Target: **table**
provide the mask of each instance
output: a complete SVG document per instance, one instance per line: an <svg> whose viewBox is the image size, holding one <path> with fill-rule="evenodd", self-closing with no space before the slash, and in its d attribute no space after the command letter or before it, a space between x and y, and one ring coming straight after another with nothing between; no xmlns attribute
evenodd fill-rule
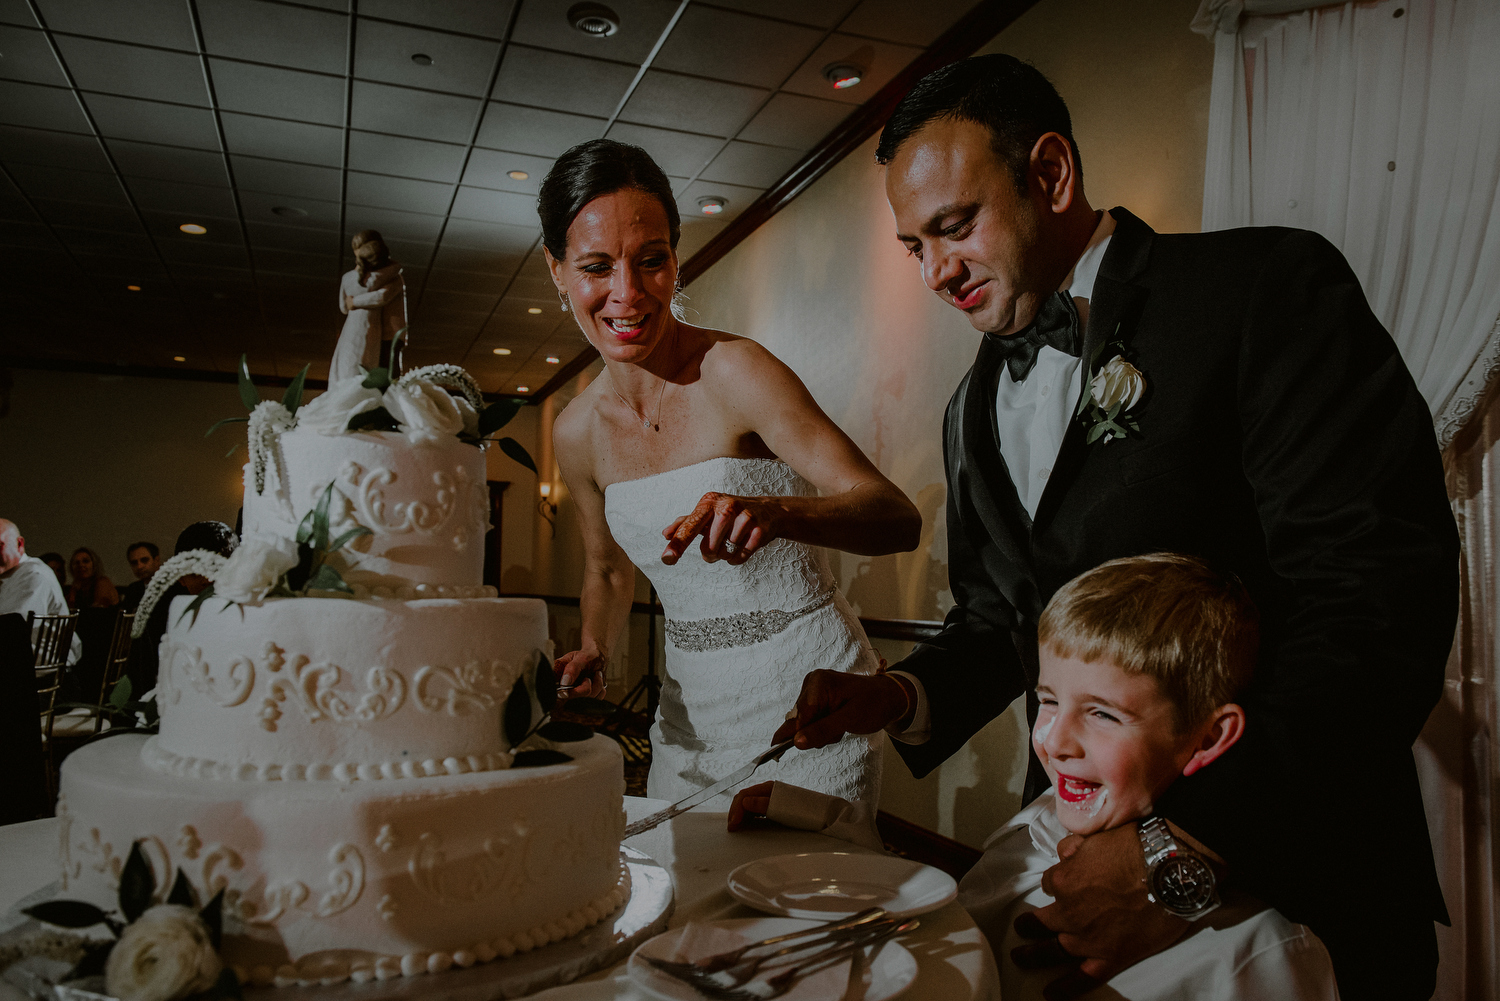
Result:
<svg viewBox="0 0 1500 1001"><path fill-rule="evenodd" d="M677 928L691 921L758 916L757 912L737 902L724 886L728 873L741 864L765 857L790 853L840 851L867 854L865 849L815 833L778 829L728 833L724 813L687 813L624 843L658 860L673 876L677 904L669 927ZM998 976L988 943L967 913L955 902L922 918L922 927L902 941L918 961L918 978L903 998L951 1001L995 1001L999 998ZM0 826L0 915L18 900L56 880L57 819ZM571 985L534 995L535 1001L636 1001L643 997L628 985L623 963ZM626 809L630 822L667 807L663 801L627 796ZM0 1001L8 1001L6 985L0 984ZM296 992L303 999L311 989Z"/></svg>

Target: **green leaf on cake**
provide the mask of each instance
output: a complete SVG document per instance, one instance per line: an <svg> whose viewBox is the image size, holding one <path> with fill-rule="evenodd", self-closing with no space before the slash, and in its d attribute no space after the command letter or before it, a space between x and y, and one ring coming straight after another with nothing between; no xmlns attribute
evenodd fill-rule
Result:
<svg viewBox="0 0 1500 1001"><path fill-rule="evenodd" d="M192 616L190 625L196 622L196 617L198 611L206 600L213 595L214 588L211 583L204 591L200 592L186 608L179 618L179 622L190 615Z"/></svg>
<svg viewBox="0 0 1500 1001"><path fill-rule="evenodd" d="M547 740L560 743L584 741L590 739L594 734L593 729L581 723L553 720L541 726L538 730L538 735Z"/></svg>
<svg viewBox="0 0 1500 1001"><path fill-rule="evenodd" d="M330 554L337 551L353 539L363 535L374 534L371 530L363 526L355 526L334 539L327 550Z"/></svg>
<svg viewBox="0 0 1500 1001"><path fill-rule="evenodd" d="M299 527L297 540L299 561L297 565L285 573L284 579L289 590L295 594L302 591L313 572L317 553L304 536L304 528L309 536L311 532L310 520L312 513L311 511Z"/></svg>
<svg viewBox="0 0 1500 1001"><path fill-rule="evenodd" d="M531 721L531 699L523 677L517 679L505 704L503 718L503 729L509 745L514 748L525 738Z"/></svg>
<svg viewBox="0 0 1500 1001"><path fill-rule="evenodd" d="M550 661L544 654L540 654L534 677L534 685L538 702L544 714L551 714L557 702L557 679Z"/></svg>
<svg viewBox="0 0 1500 1001"><path fill-rule="evenodd" d="M190 907L194 906L193 890L182 870L178 869L172 888L165 903Z"/></svg>
<svg viewBox="0 0 1500 1001"><path fill-rule="evenodd" d="M92 904L80 901L68 900L52 900L22 909L22 913L42 922L64 928L86 928L107 921L107 915L103 910Z"/></svg>
<svg viewBox="0 0 1500 1001"><path fill-rule="evenodd" d="M329 521L328 516L334 485L331 481L320 497L312 512L313 519L311 536L309 540L316 549L327 552L329 542Z"/></svg>
<svg viewBox="0 0 1500 1001"><path fill-rule="evenodd" d="M509 437L500 438L498 443L502 451L509 457L534 473L538 472L535 464L528 452L521 444L514 439Z"/></svg>
<svg viewBox="0 0 1500 1001"><path fill-rule="evenodd" d="M248 410L254 410L261 401L258 393L251 379L246 357L243 353L240 361L238 375L238 387L241 400Z"/></svg>
<svg viewBox="0 0 1500 1001"><path fill-rule="evenodd" d="M294 416L300 406L307 373L310 365L304 365L303 369L294 377L283 395L282 405Z"/></svg>
<svg viewBox="0 0 1500 1001"><path fill-rule="evenodd" d="M248 422L249 418L231 417L224 418L214 423L205 433L204 438L208 437L215 433L221 427L230 423L241 423Z"/></svg>
<svg viewBox="0 0 1500 1001"><path fill-rule="evenodd" d="M399 429L400 425L385 407L378 407L356 414L351 417L346 425L346 431L352 432L365 431L395 431Z"/></svg>
<svg viewBox="0 0 1500 1001"><path fill-rule="evenodd" d="M510 422L519 411L522 405L521 401L511 399L496 402L485 408L479 415L477 430L480 437L484 437L500 429Z"/></svg>
<svg viewBox="0 0 1500 1001"><path fill-rule="evenodd" d="M550 765L565 763L574 760L571 756L555 749L537 749L520 752L514 755L511 768L520 768L543 767Z"/></svg>
<svg viewBox="0 0 1500 1001"><path fill-rule="evenodd" d="M619 711L619 706L614 703L605 700L588 697L572 697L562 703L561 710L570 715L589 717L610 718Z"/></svg>
<svg viewBox="0 0 1500 1001"><path fill-rule="evenodd" d="M383 391L390 386L391 382L388 368L378 367L367 372L362 383L362 387Z"/></svg>
<svg viewBox="0 0 1500 1001"><path fill-rule="evenodd" d="M121 873L118 894L119 910L128 922L135 922L152 904L156 889L155 879L151 869L142 852L139 840L132 844L129 855Z"/></svg>
<svg viewBox="0 0 1500 1001"><path fill-rule="evenodd" d="M307 582L305 590L337 591L347 593L352 593L352 589L343 579L340 573L327 563L321 565Z"/></svg>
<svg viewBox="0 0 1500 1001"><path fill-rule="evenodd" d="M113 688L109 697L108 704L118 710L124 709L129 701L134 689L128 675L124 675L117 682Z"/></svg>
<svg viewBox="0 0 1500 1001"><path fill-rule="evenodd" d="M224 890L221 888L203 909L199 912L199 916L208 930L211 944L216 951L220 948L222 936L222 909Z"/></svg>

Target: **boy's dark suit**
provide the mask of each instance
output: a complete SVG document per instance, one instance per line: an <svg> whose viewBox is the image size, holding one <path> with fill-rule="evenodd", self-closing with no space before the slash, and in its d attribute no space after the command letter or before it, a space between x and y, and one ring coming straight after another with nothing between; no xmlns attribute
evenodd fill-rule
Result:
<svg viewBox="0 0 1500 1001"><path fill-rule="evenodd" d="M941 633L899 665L922 680L933 714L929 742L896 746L916 775L926 774L1037 682L1036 622L1049 597L1073 576L1112 558L1158 551L1195 553L1242 577L1262 612L1262 650L1255 682L1243 699L1249 719L1245 738L1212 766L1174 785L1157 810L1232 862L1233 882L1315 929L1331 950L1345 997L1429 997L1437 959L1433 919L1445 921L1410 747L1439 696L1458 608L1458 545L1428 408L1340 253L1316 233L1272 228L1160 236L1124 209L1116 208L1117 225L1093 290L1082 358L1117 341L1148 383L1136 409L1141 435L1087 445L1081 422L1071 425L1033 522L1022 507L1003 461L993 419L998 361L989 336L948 407L945 422L950 583L956 602ZM1028 798L1047 780L1033 762Z"/></svg>

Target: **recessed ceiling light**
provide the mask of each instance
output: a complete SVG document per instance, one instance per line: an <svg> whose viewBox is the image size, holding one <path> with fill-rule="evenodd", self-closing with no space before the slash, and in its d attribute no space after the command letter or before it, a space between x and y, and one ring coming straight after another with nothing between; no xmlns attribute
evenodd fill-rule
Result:
<svg viewBox="0 0 1500 1001"><path fill-rule="evenodd" d="M432 57L424 53L415 53L410 57L412 62L421 66L431 66L434 61Z"/></svg>
<svg viewBox="0 0 1500 1001"><path fill-rule="evenodd" d="M539 307L531 307L527 309L527 313L534 315L538 315L542 313L542 309Z"/></svg>
<svg viewBox="0 0 1500 1001"><path fill-rule="evenodd" d="M548 364L560 364L560 358L555 356L549 356L545 359Z"/></svg>
<svg viewBox="0 0 1500 1001"><path fill-rule="evenodd" d="M717 215L722 213L727 205L727 199L719 196L705 196L698 198L697 203L701 213L705 215Z"/></svg>
<svg viewBox="0 0 1500 1001"><path fill-rule="evenodd" d="M839 62L825 67L822 75L837 89L842 90L850 88L861 82L863 72L862 68L851 63Z"/></svg>
<svg viewBox="0 0 1500 1001"><path fill-rule="evenodd" d="M127 290L132 291L141 291L141 286L137 285L127 285Z"/></svg>
<svg viewBox="0 0 1500 1001"><path fill-rule="evenodd" d="M525 393L530 391L529 386L519 385L515 388L517 392Z"/></svg>
<svg viewBox="0 0 1500 1001"><path fill-rule="evenodd" d="M272 213L282 217L293 218L303 218L309 216L306 210L292 206L276 206L271 209Z"/></svg>
<svg viewBox="0 0 1500 1001"><path fill-rule="evenodd" d="M620 25L619 16L610 8L600 3L577 3L567 11L567 19L576 30L593 37L601 38L610 36L618 31Z"/></svg>
<svg viewBox="0 0 1500 1001"><path fill-rule="evenodd" d="M511 355L511 349L505 348L496 348L492 350L495 355L506 356Z"/></svg>
<svg viewBox="0 0 1500 1001"><path fill-rule="evenodd" d="M185 362L185 356L177 355L173 356L173 362Z"/></svg>
<svg viewBox="0 0 1500 1001"><path fill-rule="evenodd" d="M520 181L529 179L529 172L522 170L512 170L507 173L509 177L514 180Z"/></svg>
<svg viewBox="0 0 1500 1001"><path fill-rule="evenodd" d="M179 230L185 233L193 235L201 235L206 234L207 230L204 226L194 223L185 223L178 226Z"/></svg>

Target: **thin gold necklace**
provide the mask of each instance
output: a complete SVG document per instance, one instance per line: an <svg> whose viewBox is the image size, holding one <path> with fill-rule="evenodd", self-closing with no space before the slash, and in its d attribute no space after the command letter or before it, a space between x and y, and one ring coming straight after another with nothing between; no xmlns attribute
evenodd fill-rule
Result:
<svg viewBox="0 0 1500 1001"><path fill-rule="evenodd" d="M613 381L611 376L611 389L624 405L631 410L633 414L641 419L643 429L650 429L659 433L660 429L659 419L667 380L663 379L659 394L658 405L656 409L656 423L649 419L625 399L613 385Z"/></svg>

